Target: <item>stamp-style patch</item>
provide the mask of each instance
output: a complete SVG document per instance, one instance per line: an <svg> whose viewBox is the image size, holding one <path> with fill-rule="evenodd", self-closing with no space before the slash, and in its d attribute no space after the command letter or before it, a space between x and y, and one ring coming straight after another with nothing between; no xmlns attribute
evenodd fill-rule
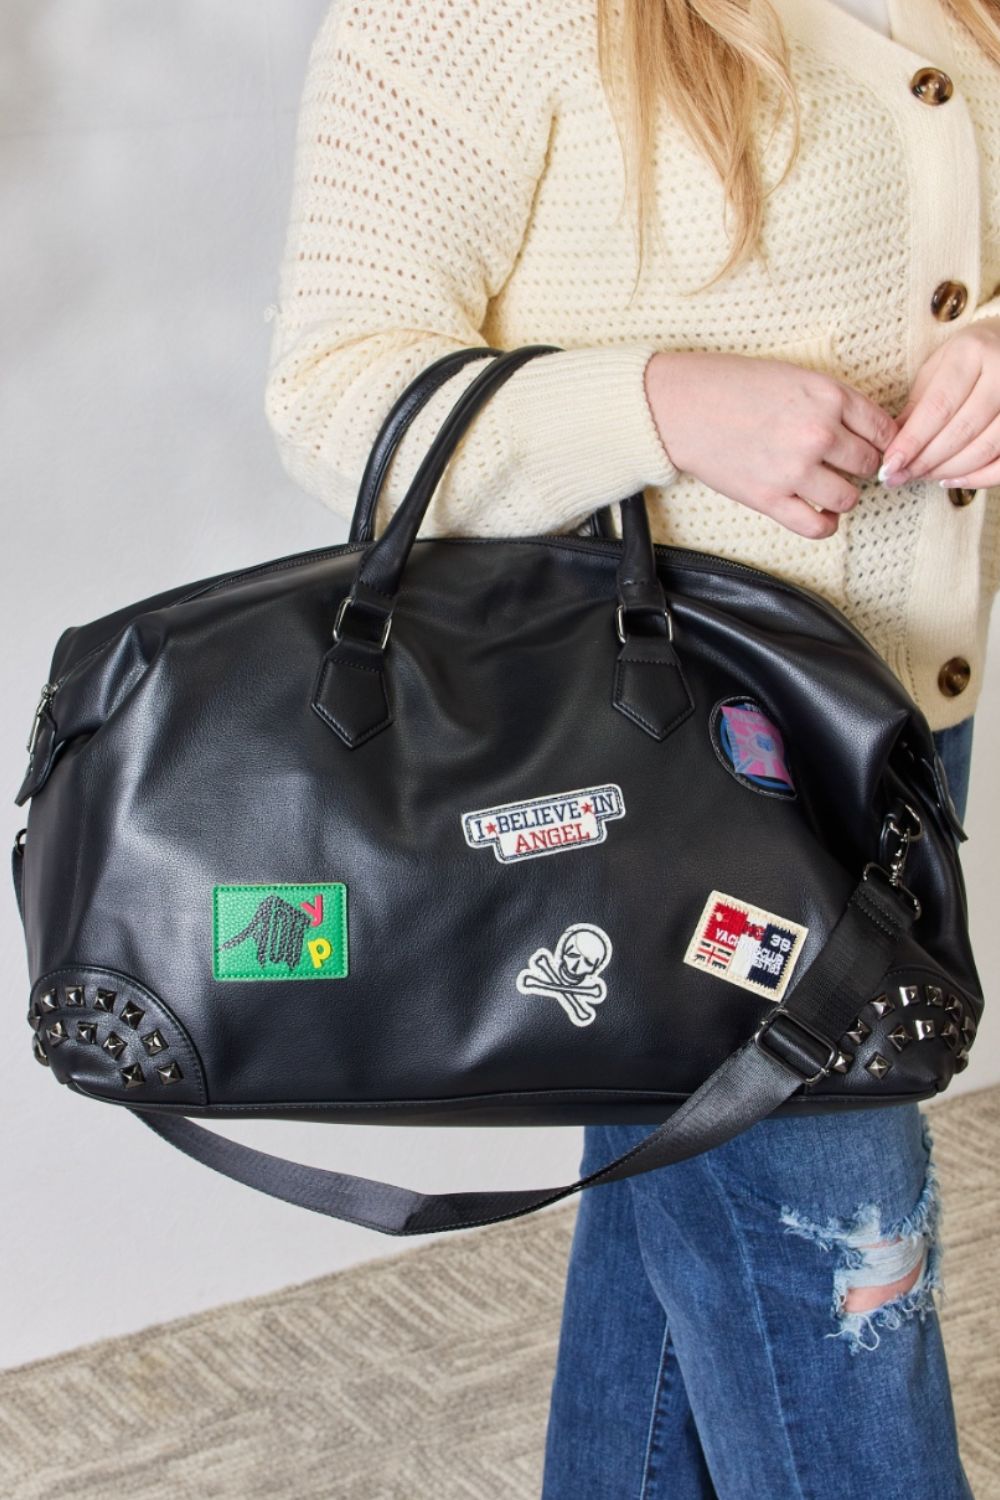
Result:
<svg viewBox="0 0 1000 1500"><path fill-rule="evenodd" d="M808 931L807 927L714 889L706 902L684 957L684 963L779 1002L786 990Z"/></svg>
<svg viewBox="0 0 1000 1500"><path fill-rule="evenodd" d="M716 752L725 767L743 784L756 791L783 797L795 797L796 790L788 765L786 747L780 730L760 705L750 698L734 698L721 701L712 712L710 732Z"/></svg>
<svg viewBox="0 0 1000 1500"><path fill-rule="evenodd" d="M347 917L347 886L343 883L321 883L309 885L291 884L225 885L213 887L213 976L220 980L283 980L344 978L348 975Z"/></svg>
<svg viewBox="0 0 1000 1500"><path fill-rule="evenodd" d="M544 947L537 948L516 978L517 989L523 994L541 994L557 999L574 1025L581 1027L592 1023L596 1014L594 1007L606 998L607 987L601 973L612 957L612 944L607 932L594 924L583 922L569 926L560 938L554 952Z"/></svg>
<svg viewBox="0 0 1000 1500"><path fill-rule="evenodd" d="M466 842L473 848L492 847L497 860L505 863L605 842L607 821L624 816L625 808L620 787L615 783L539 797L463 813L462 826Z"/></svg>

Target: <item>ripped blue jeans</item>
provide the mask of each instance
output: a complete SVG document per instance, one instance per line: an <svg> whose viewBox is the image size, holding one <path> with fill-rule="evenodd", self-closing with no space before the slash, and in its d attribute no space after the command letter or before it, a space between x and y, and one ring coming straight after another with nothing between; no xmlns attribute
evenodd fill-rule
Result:
<svg viewBox="0 0 1000 1500"><path fill-rule="evenodd" d="M972 1493L960 1461L946 1360L933 1293L940 1284L939 1206L928 1119L915 1104L796 1118L772 1117L700 1156L658 1171L587 1190L580 1197L568 1266L559 1348L548 1419L542 1500L931 1500L970 1500ZM585 1126L581 1175L610 1160L650 1133L650 1124ZM960 817L966 809L972 718L935 736ZM878 1304L878 1290L913 1279L913 1287ZM865 1311L845 1311L844 1301L874 1303Z"/></svg>

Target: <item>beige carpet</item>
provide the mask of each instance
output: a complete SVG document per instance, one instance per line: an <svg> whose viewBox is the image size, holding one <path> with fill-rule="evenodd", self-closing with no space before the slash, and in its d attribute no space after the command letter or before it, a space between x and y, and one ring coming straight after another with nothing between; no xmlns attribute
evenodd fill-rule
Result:
<svg viewBox="0 0 1000 1500"><path fill-rule="evenodd" d="M538 1500L545 1421L556 1347L564 1271L578 1199L525 1219L440 1240L380 1261L0 1374L0 1494L7 1500L345 1500ZM976 1500L1000 1500L1000 1299L997 1295L1000 1087L941 1101L931 1111L943 1184L946 1294L942 1315L959 1416L963 1454ZM892 1412L872 1416L884 1440L892 1442Z"/></svg>

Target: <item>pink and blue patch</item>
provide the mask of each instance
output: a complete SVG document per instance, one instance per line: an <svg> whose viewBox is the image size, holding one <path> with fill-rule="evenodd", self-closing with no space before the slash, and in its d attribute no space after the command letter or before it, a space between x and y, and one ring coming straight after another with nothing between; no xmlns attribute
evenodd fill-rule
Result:
<svg viewBox="0 0 1000 1500"><path fill-rule="evenodd" d="M719 747L735 774L751 785L779 795L795 795L795 789L787 764L784 742L780 731L759 706L749 700L734 700L720 705L718 728Z"/></svg>

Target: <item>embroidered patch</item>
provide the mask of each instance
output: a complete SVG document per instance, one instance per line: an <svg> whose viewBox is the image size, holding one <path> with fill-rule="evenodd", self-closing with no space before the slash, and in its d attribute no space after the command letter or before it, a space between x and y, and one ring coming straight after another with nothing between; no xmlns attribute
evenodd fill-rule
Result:
<svg viewBox="0 0 1000 1500"><path fill-rule="evenodd" d="M516 978L517 989L523 994L540 994L556 999L574 1024L581 1027L592 1023L596 1014L594 1007L605 999L607 991L606 982L600 975L612 956L612 943L606 932L591 923L577 923L564 930L554 952L544 947L537 948Z"/></svg>
<svg viewBox="0 0 1000 1500"><path fill-rule="evenodd" d="M509 862L559 852L565 849L605 842L607 820L623 817L625 811L621 788L616 784L608 784L516 802L462 814L462 825L466 841L472 848L492 846L499 862Z"/></svg>
<svg viewBox="0 0 1000 1500"><path fill-rule="evenodd" d="M685 963L777 1001L784 995L809 928L717 891L711 891L684 957Z"/></svg>
<svg viewBox="0 0 1000 1500"><path fill-rule="evenodd" d="M223 885L213 889L213 976L220 980L282 980L343 978L348 975L347 923L346 916L347 886L342 883L307 884Z"/></svg>
<svg viewBox="0 0 1000 1500"><path fill-rule="evenodd" d="M737 779L753 789L785 797L795 796L795 787L788 768L785 746L780 730L757 703L747 698L733 698L719 703L713 713L711 724L712 739L721 760Z"/></svg>

